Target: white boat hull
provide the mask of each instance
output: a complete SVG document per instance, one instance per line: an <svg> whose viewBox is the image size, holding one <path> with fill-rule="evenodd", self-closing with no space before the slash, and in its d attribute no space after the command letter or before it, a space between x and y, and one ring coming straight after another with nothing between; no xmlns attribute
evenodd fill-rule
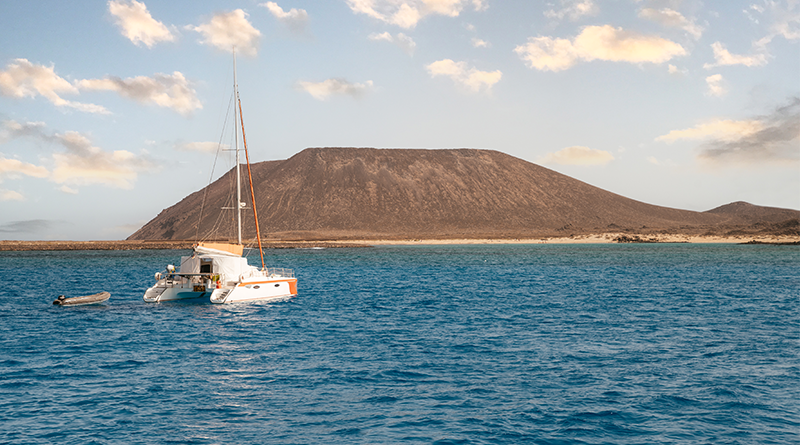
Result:
<svg viewBox="0 0 800 445"><path fill-rule="evenodd" d="M171 286L160 282L147 290L143 298L145 302L155 302L191 299L206 297L207 299L212 293L206 290L204 286L200 291L195 286L187 285L183 285Z"/></svg>
<svg viewBox="0 0 800 445"><path fill-rule="evenodd" d="M297 295L296 286L297 279L293 278L274 277L274 278L249 279L236 284L233 288L229 289L222 288L216 291L211 295L210 299L211 303L220 304L249 301L278 300Z"/></svg>
<svg viewBox="0 0 800 445"><path fill-rule="evenodd" d="M225 285L217 286L213 283L199 285L188 281L183 282L163 279L158 281L155 286L148 289L143 297L144 301L153 303L157 302L204 298L208 298L212 303L221 304L251 301L265 301L285 299L297 295L296 278L290 277L270 276L272 277L251 277Z"/></svg>

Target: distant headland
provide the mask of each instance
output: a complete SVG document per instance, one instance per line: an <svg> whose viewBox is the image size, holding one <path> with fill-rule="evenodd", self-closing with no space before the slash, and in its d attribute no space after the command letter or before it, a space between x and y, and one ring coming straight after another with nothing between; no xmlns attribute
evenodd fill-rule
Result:
<svg viewBox="0 0 800 445"><path fill-rule="evenodd" d="M625 234L656 239L675 237L750 239L777 237L800 237L800 211L735 202L703 212L675 209L639 202L593 186L543 167L497 151L470 149L436 149L308 148L286 160L252 164L252 172L263 239L274 242L361 242L366 240L390 242L413 242L417 240L538 240L613 239ZM127 240L190 240L200 234L218 239L234 239L230 225L220 222L231 218L230 201L233 172L228 172L215 182L166 209L131 236ZM243 230L246 238L255 239L254 225L247 217ZM251 201L246 189L243 201Z"/></svg>

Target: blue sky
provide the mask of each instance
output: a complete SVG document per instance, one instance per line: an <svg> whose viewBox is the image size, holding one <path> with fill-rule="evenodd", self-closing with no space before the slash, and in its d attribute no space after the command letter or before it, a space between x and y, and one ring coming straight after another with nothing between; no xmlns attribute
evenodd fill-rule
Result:
<svg viewBox="0 0 800 445"><path fill-rule="evenodd" d="M518 1L476 0L184 1L0 2L0 210L0 239L123 239L161 211L208 183L218 142L231 143L222 130L232 84L231 46L237 46L238 76L252 161L285 159L308 147L347 146L390 148L489 148L534 162L621 195L657 205L702 211L737 200L763 205L800 209L800 1L590 0ZM233 165L227 157L215 168L215 178Z"/></svg>

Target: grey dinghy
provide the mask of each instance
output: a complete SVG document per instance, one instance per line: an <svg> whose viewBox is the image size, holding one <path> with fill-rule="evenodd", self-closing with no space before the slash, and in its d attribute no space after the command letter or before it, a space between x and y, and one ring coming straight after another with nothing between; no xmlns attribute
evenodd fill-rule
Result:
<svg viewBox="0 0 800 445"><path fill-rule="evenodd" d="M54 305L67 306L75 306L97 304L107 301L110 297L110 293L106 291L91 295L66 298L61 294L53 303Z"/></svg>

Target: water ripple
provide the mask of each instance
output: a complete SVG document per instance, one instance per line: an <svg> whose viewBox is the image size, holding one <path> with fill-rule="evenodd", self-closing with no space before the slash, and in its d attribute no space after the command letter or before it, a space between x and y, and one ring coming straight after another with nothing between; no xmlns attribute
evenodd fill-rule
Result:
<svg viewBox="0 0 800 445"><path fill-rule="evenodd" d="M800 443L800 367L797 360L800 337L800 253L798 249L763 246L624 245L536 246L430 246L280 251L270 252L270 262L295 268L300 278L300 296L283 302L217 306L200 301L146 304L140 299L154 272L183 254L178 251L103 252L21 252L0 254L0 274L25 280L7 280L0 295L0 443L142 443L387 443L486 444ZM57 294L82 295L108 289L113 295L107 305L61 309L50 304Z"/></svg>

